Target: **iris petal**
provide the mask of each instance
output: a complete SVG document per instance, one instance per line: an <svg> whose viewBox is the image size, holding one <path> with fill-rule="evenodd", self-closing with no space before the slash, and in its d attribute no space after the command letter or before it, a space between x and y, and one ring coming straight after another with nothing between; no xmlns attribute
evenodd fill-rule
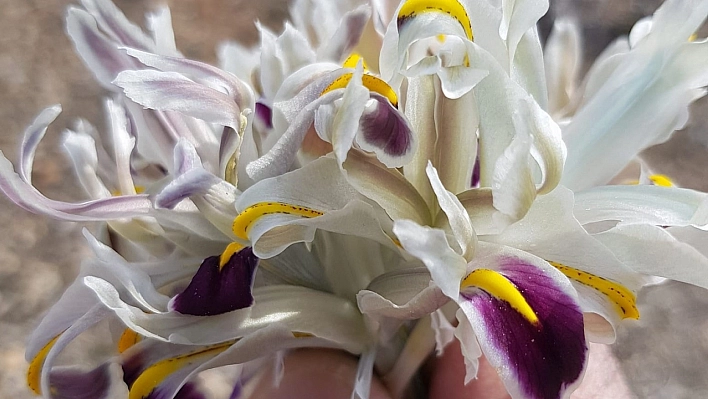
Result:
<svg viewBox="0 0 708 399"><path fill-rule="evenodd" d="M512 397L547 399L565 397L567 391L580 381L587 359L587 346L584 334L582 313L572 297L545 271L516 258L509 257L500 259L499 273L515 285L538 317L539 324L532 323L508 302L485 292L474 294L462 291L460 306L470 320L484 352L492 365L497 369Z"/></svg>
<svg viewBox="0 0 708 399"><path fill-rule="evenodd" d="M251 289L259 259L254 255L251 248L247 247L232 255L228 262L221 266L219 256L213 256L206 259L202 264L187 288L173 299L170 305L172 309L184 314L203 316L220 314L248 307L254 303Z"/></svg>

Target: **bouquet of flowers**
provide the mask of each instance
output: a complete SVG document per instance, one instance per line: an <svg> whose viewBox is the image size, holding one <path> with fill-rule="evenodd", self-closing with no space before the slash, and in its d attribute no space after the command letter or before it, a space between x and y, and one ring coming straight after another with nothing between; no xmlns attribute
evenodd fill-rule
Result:
<svg viewBox="0 0 708 399"><path fill-rule="evenodd" d="M550 7L547 0L293 0L290 19L279 34L259 24L260 42L255 48L229 42L219 48L222 68L184 58L175 45L169 10L165 7L148 16L147 32L133 24L108 0L86 0L68 9L67 30L80 56L109 95L104 102L109 128L102 132L81 121L62 139L87 199L71 204L44 197L31 183L36 146L62 108L50 106L26 129L17 166L0 154L0 190L22 209L65 221L101 221L98 231L84 233L92 254L78 276L28 339L28 388L48 398L196 398L205 396L196 374L230 364L238 377L231 397L246 397L249 384L266 367L281 379L283 354L298 348L332 348L359 358L351 396L368 399L375 374L393 397L416 394L410 383L426 359L458 342L465 362L465 384L477 376L481 358L493 366L512 398L547 399L569 397L583 379L590 342L612 344L618 327L640 317L635 298L641 287L670 279L708 288L708 194L675 186L667 176L652 173L636 156L645 148L664 141L688 121L688 105L706 94L708 43L694 34L708 15L707 0L669 0L601 54L582 80L578 79L579 29L572 21L558 20L543 49L535 25ZM64 348L78 336L99 324L108 324L113 351L94 368L54 365ZM629 165L640 164L633 182L612 179Z"/></svg>

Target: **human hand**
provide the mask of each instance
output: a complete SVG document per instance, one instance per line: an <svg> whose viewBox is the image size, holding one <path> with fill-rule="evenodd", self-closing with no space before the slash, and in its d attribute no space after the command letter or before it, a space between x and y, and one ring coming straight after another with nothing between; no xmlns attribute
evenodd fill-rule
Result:
<svg viewBox="0 0 708 399"><path fill-rule="evenodd" d="M285 359L285 372L279 388L273 386L272 370L265 371L254 383L252 398L293 399L308 398L350 398L357 368L357 359L343 352L320 349L306 349L290 352ZM430 399L446 398L453 399L463 399L476 398L495 399L510 398L496 372L484 358L480 359L480 366L477 378L465 386L463 383L465 371L464 362L456 340L445 349L443 356L432 358L425 367L428 382ZM634 397L623 378L616 360L606 345L590 344L590 358L584 381L576 392L572 395L572 399L587 399L607 397L611 393L612 397L622 399ZM373 378L370 399L392 399L381 379Z"/></svg>

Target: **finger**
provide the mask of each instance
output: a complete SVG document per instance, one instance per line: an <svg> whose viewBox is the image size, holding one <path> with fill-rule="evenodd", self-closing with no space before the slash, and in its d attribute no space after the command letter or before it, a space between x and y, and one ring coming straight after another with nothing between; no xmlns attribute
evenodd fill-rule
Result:
<svg viewBox="0 0 708 399"><path fill-rule="evenodd" d="M632 393L625 379L618 361L608 345L590 343L589 348L589 360L583 381L578 389L572 394L571 399L589 399L605 397L610 397L618 399L629 399L635 397Z"/></svg>
<svg viewBox="0 0 708 399"><path fill-rule="evenodd" d="M468 384L464 386L464 379L466 371L458 340L454 340L446 347L442 356L431 359L428 367L430 371L429 392L429 399L473 399L477 398L492 399L503 399L510 398L496 372L483 356L481 357L477 377Z"/></svg>
<svg viewBox="0 0 708 399"><path fill-rule="evenodd" d="M357 359L347 353L340 351L320 349L304 349L293 351L286 355L284 362L284 373L282 381L278 387L274 386L273 368L268 366L254 382L254 391L250 397L254 399L308 399L317 398L346 399L350 398L353 390L357 369ZM375 377L373 378L370 399L391 399L380 381Z"/></svg>

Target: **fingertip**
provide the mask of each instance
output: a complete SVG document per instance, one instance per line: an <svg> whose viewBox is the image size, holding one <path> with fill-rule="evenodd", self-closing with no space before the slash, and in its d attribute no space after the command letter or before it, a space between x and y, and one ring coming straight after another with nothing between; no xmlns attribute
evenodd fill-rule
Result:
<svg viewBox="0 0 708 399"><path fill-rule="evenodd" d="M428 363L429 377L429 398L434 399L446 398L451 399L472 399L476 398L493 399L506 399L510 397L496 371L486 360L483 356L481 356L477 377L464 386L464 381L466 369L458 340L454 340L446 348L441 356L432 358Z"/></svg>
<svg viewBox="0 0 708 399"><path fill-rule="evenodd" d="M285 356L283 379L278 387L274 386L273 367L267 367L253 382L253 390L249 398L258 399L305 399L318 398L347 399L351 397L357 372L358 360L353 356L341 351L322 349L303 349L290 352ZM374 376L372 381L370 399L391 399L380 380Z"/></svg>

